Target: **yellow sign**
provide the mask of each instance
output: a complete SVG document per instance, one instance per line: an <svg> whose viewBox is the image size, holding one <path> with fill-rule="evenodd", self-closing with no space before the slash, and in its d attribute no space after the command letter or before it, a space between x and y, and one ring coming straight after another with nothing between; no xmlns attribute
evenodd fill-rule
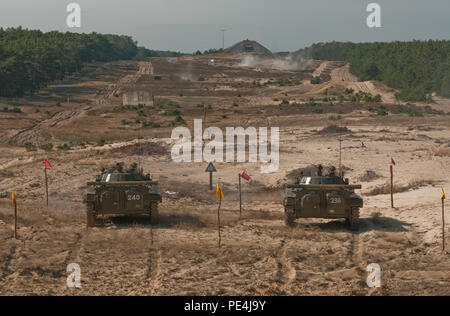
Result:
<svg viewBox="0 0 450 316"><path fill-rule="evenodd" d="M16 199L15 192L12 192L12 201L15 205L16 203Z"/></svg>
<svg viewBox="0 0 450 316"><path fill-rule="evenodd" d="M441 199L444 200L446 199L445 193L443 187L441 187Z"/></svg>
<svg viewBox="0 0 450 316"><path fill-rule="evenodd" d="M216 197L220 199L223 199L224 197L223 193L219 186L220 185L216 185Z"/></svg>

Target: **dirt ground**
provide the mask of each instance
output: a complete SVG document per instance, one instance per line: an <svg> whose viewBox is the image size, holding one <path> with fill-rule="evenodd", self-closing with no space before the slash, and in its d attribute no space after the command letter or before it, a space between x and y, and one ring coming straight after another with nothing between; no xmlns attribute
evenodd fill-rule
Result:
<svg viewBox="0 0 450 316"><path fill-rule="evenodd" d="M239 66L240 56L180 58L175 65L160 57L143 63L127 62L94 65L83 75L46 89L36 95L17 100L0 99L1 106L19 104L23 113L0 113L2 133L0 159L0 295L407 295L450 295L450 256L442 251L441 185L449 193L450 159L450 116L423 110L423 116L394 112L399 105L393 91L376 82L358 82L348 71L348 64L314 61L310 70L287 71ZM222 184L225 196L221 214L222 247L218 249L217 202L214 192L209 191L206 163L176 163L170 158L172 118L162 113L177 108L190 130L196 117L207 119L203 126L271 126L280 127L280 167L277 173L260 174L261 163L216 163L215 181ZM321 163L326 166L339 164L339 135L343 140L343 165L350 182L363 185L358 192L364 200L360 232L351 232L342 220L300 219L291 229L284 225L280 193L298 169ZM120 162L131 163L137 161L160 183L164 193L160 225L151 227L148 218L122 216L104 219L96 228L87 228L82 193L102 168ZM153 90L158 104L154 108L122 109L119 94L130 87ZM370 108L379 108L381 104L320 101L325 98L342 95L347 87L381 96L389 115L378 115ZM66 266L75 262L81 267L81 289L68 289ZM391 157L395 158L395 208L391 209L386 187ZM367 265L377 263L382 269L381 288L367 287ZM253 179L243 184L244 211L240 217L237 177L244 169ZM12 191L16 192L18 204L18 240L13 239L13 209L9 198ZM48 170L50 207L45 207L44 158L54 165ZM448 100L436 96L437 102L429 107L449 112ZM340 135L321 129L333 124L349 129ZM143 128L136 120L149 120L160 124L160 128ZM311 76L320 76L324 81L317 85L310 84ZM291 84L263 84L280 80L291 79ZM322 112L312 112L311 107L311 97ZM450 248L450 228L445 226L447 244ZM209 58L215 58L216 67L206 66ZM54 144L52 151L45 151L43 145ZM154 75L162 75L162 80L155 80Z"/></svg>

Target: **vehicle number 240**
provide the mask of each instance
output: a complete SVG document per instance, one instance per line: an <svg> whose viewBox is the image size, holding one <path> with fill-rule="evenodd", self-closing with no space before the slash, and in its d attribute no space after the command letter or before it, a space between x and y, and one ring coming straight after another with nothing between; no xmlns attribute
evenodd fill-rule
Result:
<svg viewBox="0 0 450 316"><path fill-rule="evenodd" d="M127 198L128 201L137 201L141 200L141 195L128 195Z"/></svg>

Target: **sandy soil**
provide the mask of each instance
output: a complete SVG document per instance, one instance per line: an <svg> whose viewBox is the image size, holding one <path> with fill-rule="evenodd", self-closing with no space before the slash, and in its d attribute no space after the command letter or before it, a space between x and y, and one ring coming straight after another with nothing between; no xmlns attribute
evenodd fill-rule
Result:
<svg viewBox="0 0 450 316"><path fill-rule="evenodd" d="M266 86L259 88L252 85L255 79L287 78L296 75L291 72L243 70L233 58L216 58L217 67L214 71L203 64L209 57L180 60L174 65L163 59L153 59L148 63L114 64L121 76L113 75L105 68L87 83L77 83L84 87L78 98L84 100L73 117L67 104L47 109L61 113L48 118L29 111L22 118L14 117L18 126L25 126L4 139L0 159L0 295L345 295L450 295L450 254L441 252L442 232L440 185L449 192L450 137L449 116L435 115L412 117L405 114L376 117L363 105L345 104L327 108L322 115L273 101L286 95L296 100L314 95L321 98L326 87L341 89L358 85L372 93L381 92L387 107L391 93L376 83L357 83L345 65L318 62L319 69L295 74L305 79L314 74L331 78L320 85ZM215 181L222 184L225 196L221 214L222 248L218 248L217 223L217 201L213 192L209 192L205 163L175 164L170 157L171 141L169 125L157 130L144 130L135 126L119 131L110 128L122 120L136 120L136 113L117 110L119 103L107 87L119 89L133 78L137 86L153 87L163 95L173 89L169 99L178 103L189 128L194 118L202 118L205 110L196 106L202 101L214 104L207 114L207 123L216 126L280 126L280 170L271 174L260 174L260 164L216 163ZM329 114L342 115L339 124L350 129L343 136L343 162L349 182L363 184L359 192L364 199L360 232L351 232L342 220L300 219L292 229L284 226L280 192L296 170L321 163L328 166L338 164L338 135L317 133L330 123ZM82 193L101 168L120 161L140 163L164 189L164 200L161 206L161 224L151 228L148 218L130 217L106 218L97 228L87 229ZM6 143L16 135L25 135L30 128L37 137L27 137L27 141L48 142L68 142L67 135L84 139L95 131L96 136L106 133L111 137L104 146L92 143L82 146L74 143L70 150L32 151ZM179 80L155 82L148 75L176 76L188 66L193 61L193 74L208 77L204 84ZM396 160L395 183L400 192L395 195L395 209L390 208L389 195L382 190L389 178L389 164L391 156ZM382 288L370 289L366 284L366 266L371 263L378 263L382 270ZM81 266L82 289L68 289L66 266L75 262ZM240 217L236 177L244 169L253 179L243 184L244 210ZM44 207L43 159L49 159L54 167L49 170L50 206ZM9 195L12 190L17 194L19 215L18 240L12 238L13 213ZM161 109L147 111L147 117L164 124L168 118L156 115ZM147 149L144 156L137 156L133 146ZM450 246L450 232L448 224L445 229ZM373 171L376 177L366 177L367 171ZM208 71L224 74L214 78ZM93 85L100 90L88 94ZM183 87L184 97L179 96L179 87Z"/></svg>

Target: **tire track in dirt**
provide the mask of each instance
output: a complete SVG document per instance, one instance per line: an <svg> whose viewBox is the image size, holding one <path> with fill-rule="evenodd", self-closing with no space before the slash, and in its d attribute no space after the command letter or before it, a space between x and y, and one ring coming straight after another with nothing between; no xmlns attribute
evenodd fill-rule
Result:
<svg viewBox="0 0 450 316"><path fill-rule="evenodd" d="M370 94L374 96L378 94L382 97L383 102L394 104L398 102L396 102L395 92L389 92L389 87L385 86L383 83L375 81L362 81L360 82L356 76L350 73L350 68L348 63L344 66L339 67L331 70L330 75L331 83L335 85L340 86L344 88L350 88L357 92L361 91Z"/></svg>
<svg viewBox="0 0 450 316"><path fill-rule="evenodd" d="M75 263L80 265L81 267L81 259L80 254L83 247L82 248L83 236L84 238L83 232L79 232L81 233L76 233L76 235L75 239L71 245L70 244L69 249L66 257L64 261L64 270L65 272L67 266L72 263Z"/></svg>
<svg viewBox="0 0 450 316"><path fill-rule="evenodd" d="M23 145L27 142L34 143L38 143L41 137L41 131L44 129L59 126L70 122L81 117L91 110L92 106L87 106L81 109L62 111L54 113L50 118L39 122L31 127L11 133L8 133L0 137L0 142L5 143L12 142ZM119 80L118 83L110 85L107 90L107 97L100 100L96 100L96 104L103 104L104 100L122 92L123 85L133 85L144 75L151 75L155 72L151 62L144 62L139 64L139 69L137 73L130 75L128 75Z"/></svg>
<svg viewBox="0 0 450 316"><path fill-rule="evenodd" d="M0 295L5 295L6 286L7 284L6 280L8 276L14 273L10 268L11 263L16 253L17 245L14 244L11 248L9 254L7 255L3 265L1 269L0 284Z"/></svg>
<svg viewBox="0 0 450 316"><path fill-rule="evenodd" d="M87 229L85 229L76 233L73 242L69 246L68 252L65 259L62 267L61 268L61 272L62 278L68 277L67 268L69 264L78 264L83 274L84 266L82 265L81 254L84 248L83 243L84 238L86 233L89 232ZM65 280L62 284L61 289L63 293L68 290L72 290L67 287ZM82 281L83 283L83 278ZM71 293L73 292L68 292Z"/></svg>
<svg viewBox="0 0 450 316"><path fill-rule="evenodd" d="M361 268L362 264L362 254L360 237L359 233L354 233L352 234L351 251L351 258L353 263L360 268Z"/></svg>
<svg viewBox="0 0 450 316"><path fill-rule="evenodd" d="M320 77L322 73L328 66L330 62L328 61L322 61L319 66L316 68L312 74L313 77Z"/></svg>
<svg viewBox="0 0 450 316"><path fill-rule="evenodd" d="M162 271L161 267L162 263L162 253L161 249L153 249L149 252L148 273L147 279L149 282L149 291L148 291L151 296L156 296L158 293L162 285Z"/></svg>
<svg viewBox="0 0 450 316"><path fill-rule="evenodd" d="M13 258L15 255L17 247L18 246L14 244L10 249L10 251L8 255L6 257L3 266L1 270L3 275L2 276L13 273L13 272L10 268L11 260L12 262Z"/></svg>
<svg viewBox="0 0 450 316"><path fill-rule="evenodd" d="M159 233L155 232L152 226L150 226L149 237L149 246L147 262L147 267L146 278L147 282L146 287L149 289L144 292L152 296L156 296L159 290L162 285L161 279L162 275L161 264L162 266L162 251L159 246Z"/></svg>
<svg viewBox="0 0 450 316"><path fill-rule="evenodd" d="M312 74L313 77L320 77L321 81L323 82L327 82L331 81L333 77L332 74L333 73L338 69L342 67L345 63L344 62L334 61L324 61L318 66L320 67L316 68Z"/></svg>
<svg viewBox="0 0 450 316"><path fill-rule="evenodd" d="M134 74L128 75L124 77L117 82L108 86L105 99L107 99L120 94L123 90L123 86L132 85L136 84L143 75L154 75L154 68L152 62L143 62L139 64L139 70Z"/></svg>
<svg viewBox="0 0 450 316"><path fill-rule="evenodd" d="M281 247L278 258L277 262L278 266L278 270L277 274L278 278L281 283L280 291L292 296L292 290L291 292L292 283L296 280L297 273L295 269L292 264L292 261L287 257L287 252L293 243L293 241L287 242L287 244L285 240L281 240Z"/></svg>
<svg viewBox="0 0 450 316"><path fill-rule="evenodd" d="M18 144L23 144L27 142L35 143L39 142L41 130L46 128L50 128L66 124L75 119L87 113L92 107L88 106L78 110L62 111L54 113L50 118L42 121L28 128L18 131L13 134L5 135L0 138L0 142L9 142L11 141Z"/></svg>
<svg viewBox="0 0 450 316"><path fill-rule="evenodd" d="M272 256L270 261L274 261L275 269L275 277L273 280L261 282L258 282L258 289L256 295L266 296L269 295L293 295L292 290L292 283L296 280L297 272L293 266L292 261L288 258L287 253L294 241L287 242L283 238L280 243L280 247L276 250Z"/></svg>
<svg viewBox="0 0 450 316"><path fill-rule="evenodd" d="M370 296L381 289L377 288L373 288L371 289L366 286L365 273L367 267L367 263L363 259L363 243L360 237L360 233L357 232L352 234L352 243L351 254L353 263L357 266L357 272L360 278L359 286L362 293L366 293L366 296Z"/></svg>
<svg viewBox="0 0 450 316"><path fill-rule="evenodd" d="M10 275L23 272L23 268L19 268L15 270L11 269L11 266L14 260L20 257L21 252L25 249L26 242L31 241L35 235L35 230L36 229L32 228L32 233L28 235L24 236L19 235L19 240L11 239L13 243L7 256L6 256L2 266L0 266L0 295L3 295L5 290L8 290L7 285L9 285L5 281Z"/></svg>

